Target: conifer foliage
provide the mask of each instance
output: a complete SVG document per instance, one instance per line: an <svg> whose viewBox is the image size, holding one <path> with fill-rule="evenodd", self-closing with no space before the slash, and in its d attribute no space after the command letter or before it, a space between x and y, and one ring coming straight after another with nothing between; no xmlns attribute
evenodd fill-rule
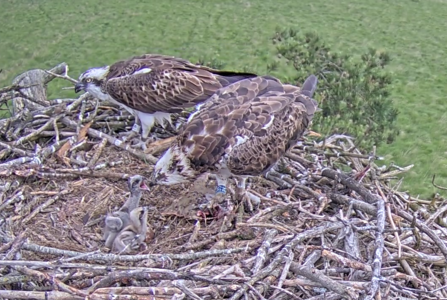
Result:
<svg viewBox="0 0 447 300"><path fill-rule="evenodd" d="M301 34L292 28L275 32L273 42L276 47L276 55L280 57L282 61L296 70L294 77L285 79L286 82L294 84L302 82L311 72L319 77L319 82L316 94L322 112L315 114L312 129L325 135L336 133L342 133L349 134L355 137L357 146L364 149L370 149L374 145L378 146L382 143L392 143L394 139L399 133L396 124L398 112L390 98L389 88L391 83L391 75L384 69L390 61L389 54L371 49L359 57L354 57L348 54L341 55L334 52L314 33ZM270 64L269 72L277 68L278 64Z"/></svg>

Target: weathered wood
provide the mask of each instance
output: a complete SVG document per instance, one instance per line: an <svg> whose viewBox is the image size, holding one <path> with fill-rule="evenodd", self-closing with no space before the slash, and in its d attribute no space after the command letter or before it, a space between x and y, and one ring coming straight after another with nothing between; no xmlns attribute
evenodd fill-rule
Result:
<svg viewBox="0 0 447 300"><path fill-rule="evenodd" d="M13 291L3 290L5 291L0 290L0 298L5 299L5 298L10 299L39 299L46 300L44 299L53 300L72 300L83 299L82 297L59 291L48 291L44 292L32 291Z"/></svg>
<svg viewBox="0 0 447 300"><path fill-rule="evenodd" d="M8 89L17 91L24 96L22 97L13 98L13 115L16 115L26 107L31 111L45 107L48 107L50 104L47 98L46 84L56 77L40 69L34 69L24 72L13 79L12 84ZM48 71L60 75L65 73L67 67L66 63L61 63Z"/></svg>
<svg viewBox="0 0 447 300"><path fill-rule="evenodd" d="M171 145L174 140L175 140L176 136L174 136L161 140L160 140L153 142L146 147L148 148L144 151L146 154L157 155L168 149Z"/></svg>

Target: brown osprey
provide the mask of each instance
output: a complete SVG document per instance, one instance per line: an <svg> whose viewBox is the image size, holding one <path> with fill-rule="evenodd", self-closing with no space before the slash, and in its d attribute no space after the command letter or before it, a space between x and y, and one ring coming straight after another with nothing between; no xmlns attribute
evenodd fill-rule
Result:
<svg viewBox="0 0 447 300"><path fill-rule="evenodd" d="M292 147L303 134L308 127L317 108L317 102L312 98L317 85L317 78L312 74L305 81L301 88L290 85L284 85L275 78L265 76L241 80L218 91L190 117L171 146L158 161L151 176L149 185L169 185L191 181L202 173L210 171L216 175L217 182L216 197L222 197L226 192L227 179L232 176L239 177L238 187L239 191L245 191L245 180L250 176L264 175L281 157L288 149Z"/></svg>
<svg viewBox="0 0 447 300"><path fill-rule="evenodd" d="M84 90L102 100L108 100L121 106L137 117L141 122L143 139L147 138L150 131L156 121L162 125L165 119L170 120L170 114L180 112L186 108L191 108L205 101L219 89L242 79L255 77L255 74L215 70L204 66L196 65L184 59L156 54L147 54L133 57L127 60L120 61L110 66L91 68L80 75L79 80L75 87L75 93Z"/></svg>

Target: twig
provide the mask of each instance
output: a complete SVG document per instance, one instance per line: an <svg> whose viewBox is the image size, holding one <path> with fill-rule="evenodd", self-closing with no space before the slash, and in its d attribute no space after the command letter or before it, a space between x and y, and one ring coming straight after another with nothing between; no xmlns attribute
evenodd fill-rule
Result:
<svg viewBox="0 0 447 300"><path fill-rule="evenodd" d="M396 231L394 234L398 250L398 255L400 258L401 252L402 254L401 243L400 238L398 233L397 232L397 228L393 219L392 213L390 208L390 204L386 197L385 196L378 182L376 180L375 184L377 189L378 189L379 193L384 200L385 202L385 207L388 220L391 226L391 229Z"/></svg>
<svg viewBox="0 0 447 300"><path fill-rule="evenodd" d="M270 229L272 230L268 230L265 232L265 236L261 246L258 250L257 252L256 259L252 272L254 274L258 273L259 271L262 267L264 263L267 258L267 253L273 239L278 233L276 229Z"/></svg>
<svg viewBox="0 0 447 300"><path fill-rule="evenodd" d="M76 100L66 107L66 113L69 113L76 108L87 99L90 95L89 93L84 93Z"/></svg>
<svg viewBox="0 0 447 300"><path fill-rule="evenodd" d="M200 297L191 290L188 288L181 282L177 280L177 281L174 282L174 286L178 288L186 295L190 298L193 299L198 300L202 300L202 298Z"/></svg>
<svg viewBox="0 0 447 300"><path fill-rule="evenodd" d="M23 193L23 189L21 190L17 190L14 195L7 200L3 202L0 206L0 211L1 211L7 207L9 205L15 202L16 201L21 201L27 198L25 196Z"/></svg>
<svg viewBox="0 0 447 300"><path fill-rule="evenodd" d="M314 282L318 283L322 286L342 296L347 297L353 299L358 299L359 294L352 290L346 287L334 280L325 275L320 271L305 266L301 266L294 262L293 261L290 267L290 270L297 275L303 276L313 281Z"/></svg>
<svg viewBox="0 0 447 300"><path fill-rule="evenodd" d="M444 242L437 234L424 223L419 221L420 220L415 220L413 216L407 212L402 210L399 208L395 207L396 213L399 216L405 219L410 222L413 222L416 227L422 231L433 240L436 245L442 253L447 260L447 247Z"/></svg>
<svg viewBox="0 0 447 300"><path fill-rule="evenodd" d="M176 287L136 287L133 286L129 287L114 287L100 288L95 291L92 295L106 295L104 296L113 295L132 295L137 297L140 296L148 296L146 295L161 296L164 300L167 296L171 296L175 294L182 293L180 289ZM205 287L190 288L191 291L200 296L211 296L211 299L218 299L223 297L227 294L233 292L239 288L239 285L233 284L227 285L217 285Z"/></svg>
<svg viewBox="0 0 447 300"><path fill-rule="evenodd" d="M60 198L60 196L64 195L70 192L69 190L64 190L59 193L60 194L50 198L42 204L33 210L27 217L22 220L22 223L25 224L27 223L40 212L52 204Z"/></svg>
<svg viewBox="0 0 447 300"><path fill-rule="evenodd" d="M414 165L409 165L409 166L395 170L382 174L378 177L379 180L383 180L385 179L394 177L403 173L408 172L412 167L413 169Z"/></svg>
<svg viewBox="0 0 447 300"><path fill-rule="evenodd" d="M85 298L81 296L72 295L74 294L58 291L47 291L43 292L33 291L26 291L4 290L0 290L0 298L5 299L19 299L42 300L52 299L63 300L82 300Z"/></svg>
<svg viewBox="0 0 447 300"><path fill-rule="evenodd" d="M358 183L353 179L349 177L345 174L341 172L338 172L327 168L322 171L322 175L329 178L336 180L338 180L349 188L355 191L367 202L373 204L377 203L377 202L381 200L376 196L372 195L366 188Z"/></svg>
<svg viewBox="0 0 447 300"><path fill-rule="evenodd" d="M145 154L141 152L131 148L128 144L126 144L119 140L111 136L91 128L88 129L88 134L92 136L93 137L102 139L104 138L108 140L108 142L118 147L127 151L133 155L141 159L146 160L152 164L154 164L159 160L153 156L149 154ZM78 128L77 127L77 123L73 121L66 117L65 117L60 120L65 124L65 125L74 129Z"/></svg>
<svg viewBox="0 0 447 300"><path fill-rule="evenodd" d="M284 282L287 277L292 261L293 263L294 256L294 252L292 251L286 259L286 261L280 277L278 280L277 286L274 288L277 288L278 289L274 291L272 295L269 299L273 299L272 300L276 299L276 297L281 291L285 291L282 288Z"/></svg>
<svg viewBox="0 0 447 300"><path fill-rule="evenodd" d="M257 295L258 298L262 300L266 300L266 298L261 295L251 284L246 283L246 287L247 285L248 287L253 293Z"/></svg>
<svg viewBox="0 0 447 300"><path fill-rule="evenodd" d="M0 142L0 147L2 147L9 150L14 153L21 156L31 156L32 154L27 152L23 150L12 146L5 143L1 141Z"/></svg>
<svg viewBox="0 0 447 300"><path fill-rule="evenodd" d="M49 120L42 126L37 130L27 135L20 138L12 144L16 146L19 145L20 145L24 142L29 140L39 135L42 131L46 130L53 125L58 120L63 116L57 116L53 118L52 118Z"/></svg>
<svg viewBox="0 0 447 300"><path fill-rule="evenodd" d="M174 260L191 260L222 255L228 255L245 251L247 248L230 248L232 249L214 250L209 250L195 253L175 254L158 254L136 255L126 255L104 254L98 254L89 256L83 259L90 261L128 262L134 262L144 260L154 260L163 261L167 259ZM23 249L39 253L67 256L69 257L82 255L83 253L72 251L59 249L50 247L46 247L33 244L25 243L23 245ZM11 239L0 234L0 240L7 242L11 240ZM2 265L4 261L0 261L0 265ZM11 264L15 264L14 261L10 262ZM27 262L22 262L26 265Z"/></svg>
<svg viewBox="0 0 447 300"><path fill-rule="evenodd" d="M432 181L433 182L431 182L433 186L439 189L443 190L447 190L447 188L445 187L440 186L436 184L435 183L436 174L433 174Z"/></svg>
<svg viewBox="0 0 447 300"><path fill-rule="evenodd" d="M89 167L91 167L95 165L101 154L107 144L107 139L103 138L101 141L98 145L97 149L91 159L87 165Z"/></svg>
<svg viewBox="0 0 447 300"><path fill-rule="evenodd" d="M285 233L290 231L289 229L282 226L268 223L237 223L237 226L240 227L258 227L271 228Z"/></svg>
<svg viewBox="0 0 447 300"><path fill-rule="evenodd" d="M274 270L283 259L283 258L289 254L290 250L303 240L309 238L322 235L326 232L342 228L344 224L340 222L337 222L314 228L308 230L303 233L297 234L291 241L287 243L281 251L275 257L269 265L253 276L251 280L247 283L252 285L259 280L261 280ZM239 299L242 295L248 288L248 286L244 285L229 299L234 300Z"/></svg>
<svg viewBox="0 0 447 300"><path fill-rule="evenodd" d="M47 73L57 78L59 78L70 81L71 82L76 84L78 81L72 78L67 75L68 67L68 65L64 75L59 75L47 70L43 70Z"/></svg>
<svg viewBox="0 0 447 300"><path fill-rule="evenodd" d="M362 270L366 272L372 272L372 269L370 265L354 260L344 257L333 252L325 249L324 248L321 252L321 256L333 261L336 261L340 265L357 270Z"/></svg>
<svg viewBox="0 0 447 300"><path fill-rule="evenodd" d="M285 293L294 299L300 300L303 299L297 296L293 293L287 290L280 287L275 286L271 286L272 288L278 290L276 291ZM273 294L272 297L270 299L274 298L273 297ZM274 299L276 299L275 297Z"/></svg>
<svg viewBox="0 0 447 300"><path fill-rule="evenodd" d="M27 163L33 161L35 161L35 158L31 157L19 157L21 158L14 159L2 164L0 164L0 169L8 169L14 166L16 166Z"/></svg>

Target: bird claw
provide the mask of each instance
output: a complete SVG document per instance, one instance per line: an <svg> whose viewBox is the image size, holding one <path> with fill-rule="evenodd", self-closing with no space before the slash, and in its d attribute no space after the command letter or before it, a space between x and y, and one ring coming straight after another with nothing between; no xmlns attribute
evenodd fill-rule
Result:
<svg viewBox="0 0 447 300"><path fill-rule="evenodd" d="M259 206L261 202L261 198L247 191L246 190L242 196L242 202L244 203L244 207L246 211L251 212L257 209Z"/></svg>
<svg viewBox="0 0 447 300"><path fill-rule="evenodd" d="M222 205L227 195L226 191L226 187L220 184L216 189L215 194L206 194L207 201L208 200L206 204L202 205L197 213L198 217L206 218L209 216L218 219L228 214L228 210L226 209Z"/></svg>
<svg viewBox="0 0 447 300"><path fill-rule="evenodd" d="M145 139L141 137L136 137L129 141L130 146L133 148L140 149L144 151L148 150L147 149L147 144L153 142L153 138L149 138L151 137Z"/></svg>
<svg viewBox="0 0 447 300"><path fill-rule="evenodd" d="M143 151L147 150L147 140L140 138L136 138L131 141L131 145L133 148L142 149Z"/></svg>
<svg viewBox="0 0 447 300"><path fill-rule="evenodd" d="M209 198L207 205L206 203L206 208L209 209L213 209L216 207L217 207L224 201L226 194L222 193L217 193L213 195L207 195L208 200Z"/></svg>
<svg viewBox="0 0 447 300"><path fill-rule="evenodd" d="M130 140L135 137L138 133L134 131L126 131L128 132L123 132L118 134L119 138L122 142L126 142Z"/></svg>

